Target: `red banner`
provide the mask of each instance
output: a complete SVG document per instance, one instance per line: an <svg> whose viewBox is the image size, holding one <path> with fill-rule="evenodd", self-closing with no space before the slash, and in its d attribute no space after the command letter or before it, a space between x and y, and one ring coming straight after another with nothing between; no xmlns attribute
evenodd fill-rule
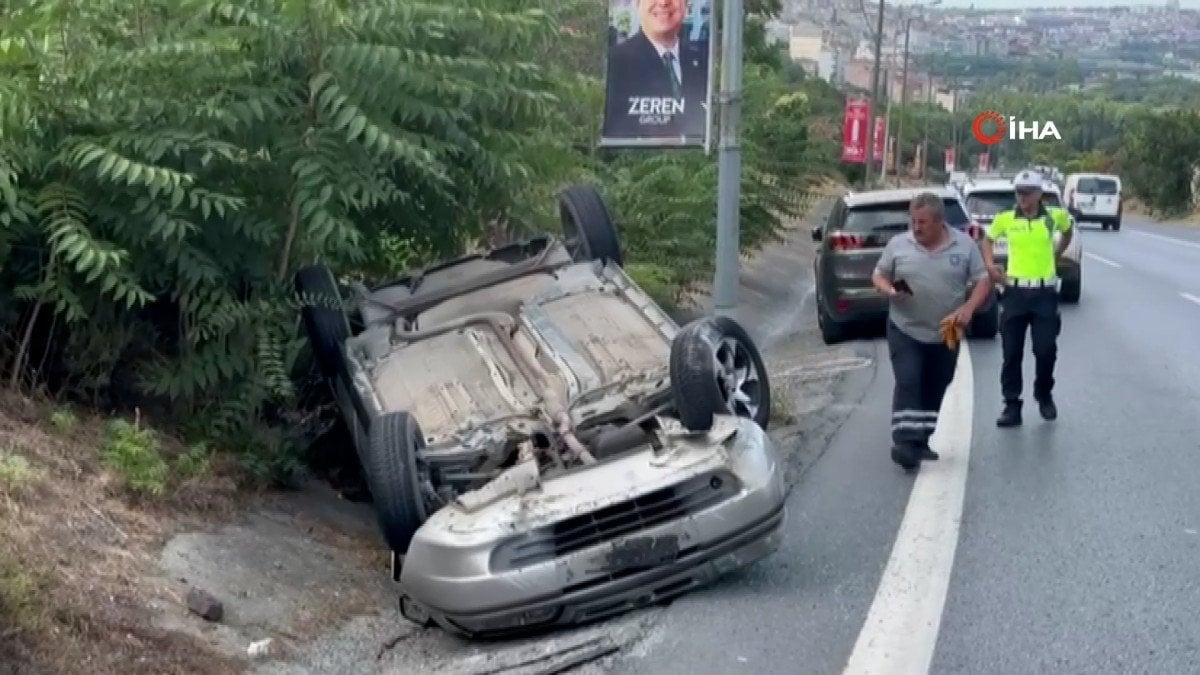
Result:
<svg viewBox="0 0 1200 675"><path fill-rule="evenodd" d="M948 173L955 170L956 162L955 164L956 157L954 148L947 148L944 152L944 157L945 171Z"/></svg>
<svg viewBox="0 0 1200 675"><path fill-rule="evenodd" d="M885 151L885 117L876 115L875 120L874 139L873 158L876 163L883 163Z"/></svg>
<svg viewBox="0 0 1200 675"><path fill-rule="evenodd" d="M986 173L989 169L989 153L984 152L979 155L978 171L981 173Z"/></svg>
<svg viewBox="0 0 1200 675"><path fill-rule="evenodd" d="M867 130L869 115L869 101L861 99L855 99L846 101L844 120L842 158L843 162L860 164L865 163Z"/></svg>

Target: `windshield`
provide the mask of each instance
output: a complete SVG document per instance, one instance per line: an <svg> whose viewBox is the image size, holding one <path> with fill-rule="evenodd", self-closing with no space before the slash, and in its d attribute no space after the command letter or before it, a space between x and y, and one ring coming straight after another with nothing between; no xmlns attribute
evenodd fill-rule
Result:
<svg viewBox="0 0 1200 675"><path fill-rule="evenodd" d="M994 216L1002 211L1012 208L1015 203L1015 191L1007 191L983 192L973 192L967 198L967 208L971 214L982 216Z"/></svg>
<svg viewBox="0 0 1200 675"><path fill-rule="evenodd" d="M1078 188L1079 193L1084 194L1115 195L1119 192L1116 180L1105 178L1080 178Z"/></svg>
<svg viewBox="0 0 1200 675"><path fill-rule="evenodd" d="M904 201L857 207L848 210L843 228L844 231L860 233L877 232L892 230L898 231L908 229L910 222L909 201ZM958 200L948 198L943 200L946 224L962 231L968 225L969 219Z"/></svg>

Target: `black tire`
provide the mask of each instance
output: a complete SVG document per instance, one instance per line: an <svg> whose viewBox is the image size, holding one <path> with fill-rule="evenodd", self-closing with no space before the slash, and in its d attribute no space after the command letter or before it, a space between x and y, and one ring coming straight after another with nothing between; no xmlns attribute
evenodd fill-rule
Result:
<svg viewBox="0 0 1200 675"><path fill-rule="evenodd" d="M993 303L991 308L984 312L977 313L971 321L967 331L970 337L981 339L994 339L998 332L999 326L999 301Z"/></svg>
<svg viewBox="0 0 1200 675"><path fill-rule="evenodd" d="M1059 298L1060 302L1071 304L1078 303L1081 296L1081 272L1079 276L1071 279L1063 279L1059 291Z"/></svg>
<svg viewBox="0 0 1200 675"><path fill-rule="evenodd" d="M1121 227L1121 219L1117 218L1119 219L1112 221L1111 226L1112 230L1119 231Z"/></svg>
<svg viewBox="0 0 1200 675"><path fill-rule="evenodd" d="M1101 227L1102 231L1108 231L1110 227L1110 223L1106 221L1102 221L1104 222L1101 222Z"/></svg>
<svg viewBox="0 0 1200 675"><path fill-rule="evenodd" d="M566 189L559 195L560 216L567 245L575 261L598 260L623 266L623 258L617 229L601 195L595 187L588 185L576 185Z"/></svg>
<svg viewBox="0 0 1200 675"><path fill-rule="evenodd" d="M348 317L341 304L341 295L332 272L327 266L318 264L305 267L297 272L294 279L295 289L302 305L301 314L312 349L313 357L324 376L332 381L344 367L342 360L342 347L351 334Z"/></svg>
<svg viewBox="0 0 1200 675"><path fill-rule="evenodd" d="M733 319L726 317L704 317L685 325L672 341L670 357L670 376L672 393L680 421L690 431L701 432L711 430L716 414L733 414L751 419L765 430L769 425L771 410L770 385L761 353L745 329ZM750 367L742 385L729 381L718 365L719 359L731 364L736 369ZM730 387L737 387L750 399L749 405L734 401Z"/></svg>
<svg viewBox="0 0 1200 675"><path fill-rule="evenodd" d="M426 518L425 510L417 472L417 452L425 447L424 437L415 419L408 412L391 412L379 417L370 428L366 451L362 459L365 476L383 538L391 550L402 554L406 552L414 534Z"/></svg>
<svg viewBox="0 0 1200 675"><path fill-rule="evenodd" d="M818 297L816 302L817 310L818 325L823 340L826 345L834 345L845 341L847 334L847 329L845 325L836 321L825 312Z"/></svg>

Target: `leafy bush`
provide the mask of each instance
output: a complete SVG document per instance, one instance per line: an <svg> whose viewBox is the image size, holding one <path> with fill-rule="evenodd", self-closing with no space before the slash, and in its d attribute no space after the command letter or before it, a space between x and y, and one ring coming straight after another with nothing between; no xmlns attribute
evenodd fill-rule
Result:
<svg viewBox="0 0 1200 675"><path fill-rule="evenodd" d="M297 383L306 371L289 277L299 265L321 260L348 276L384 280L415 264L494 240L557 226L553 196L566 182L600 181L616 210L631 260L656 296L669 297L712 274L716 174L714 158L695 151L615 154L593 150L604 91L594 76L603 60L597 3L499 0L392 1L351 5L335 0L147 0L137 3L10 0L0 35L0 348L10 385L46 383L112 406L157 405L227 448L250 448L259 473L286 473L306 432ZM835 94L795 78L755 20L747 32L741 230L747 248L770 238L812 176L835 171L831 139L809 140L813 104L841 111ZM115 426L111 462L131 469L151 493L162 483L161 466L140 430ZM756 15L779 9L768 1L751 5Z"/></svg>

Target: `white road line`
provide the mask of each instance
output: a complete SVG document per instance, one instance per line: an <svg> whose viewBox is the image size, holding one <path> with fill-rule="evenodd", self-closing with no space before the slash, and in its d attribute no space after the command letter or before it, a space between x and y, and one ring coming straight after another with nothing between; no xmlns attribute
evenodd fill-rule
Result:
<svg viewBox="0 0 1200 675"><path fill-rule="evenodd" d="M1140 231L1130 231L1130 233L1138 236L1142 236L1160 240L1176 245L1200 249L1200 243L1185 240L1146 232Z"/></svg>
<svg viewBox="0 0 1200 675"><path fill-rule="evenodd" d="M1183 298L1200 306L1200 297L1193 295L1189 293L1181 292L1180 295Z"/></svg>
<svg viewBox="0 0 1200 675"><path fill-rule="evenodd" d="M954 378L947 392L930 445L941 455L939 460L921 464L898 534L868 615L844 671L845 675L926 675L932 663L958 541L968 469L973 420L974 391L972 365L968 345L963 342Z"/></svg>
<svg viewBox="0 0 1200 675"><path fill-rule="evenodd" d="M1116 268L1122 267L1122 265L1116 262L1093 253L1088 252L1083 255L1089 258L1110 266Z"/></svg>

